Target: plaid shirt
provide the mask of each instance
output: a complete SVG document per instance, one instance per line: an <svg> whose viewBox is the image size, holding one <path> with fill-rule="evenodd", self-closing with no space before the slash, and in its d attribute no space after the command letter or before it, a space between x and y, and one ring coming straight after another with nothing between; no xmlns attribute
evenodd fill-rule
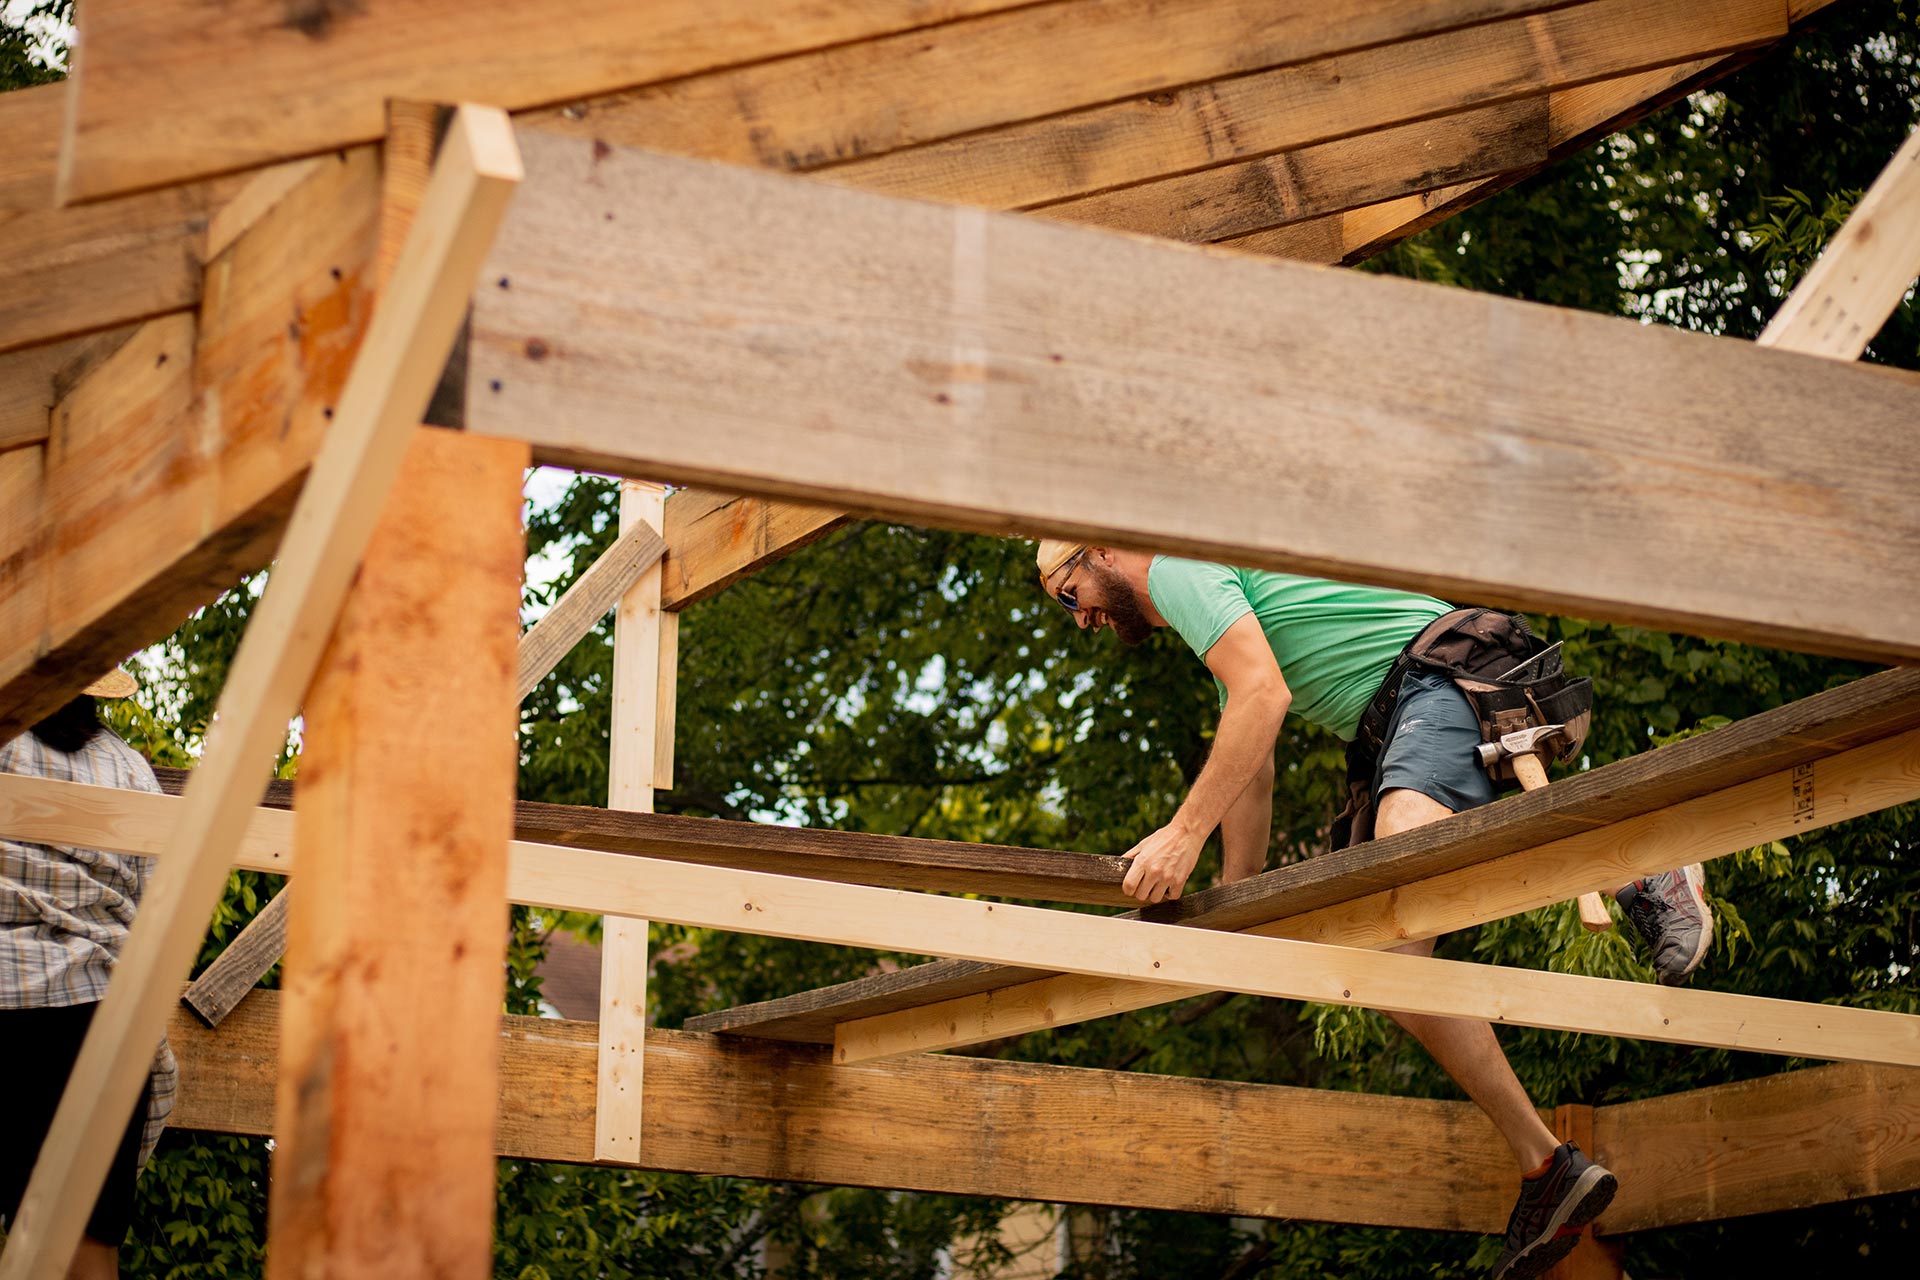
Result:
<svg viewBox="0 0 1920 1280"><path fill-rule="evenodd" d="M101 1001L152 870L149 859L78 847L46 845L0 838L0 1009L68 1006ZM102 729L74 754L51 749L29 731L0 746L0 771L52 779L151 792L161 790L147 761L110 730ZM174 1105L178 1065L164 1037L156 1052L139 1163L143 1169Z"/></svg>

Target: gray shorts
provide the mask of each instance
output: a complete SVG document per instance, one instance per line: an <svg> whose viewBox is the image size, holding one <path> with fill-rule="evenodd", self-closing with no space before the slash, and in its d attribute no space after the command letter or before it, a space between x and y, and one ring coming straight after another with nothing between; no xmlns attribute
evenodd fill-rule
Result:
<svg viewBox="0 0 1920 1280"><path fill-rule="evenodd" d="M1398 702L1389 723L1385 746L1376 769L1373 794L1376 808L1387 790L1403 787L1422 793L1457 812L1487 804L1494 799L1494 786L1476 756L1481 738L1477 719L1465 696L1446 676L1417 670L1404 677Z"/></svg>

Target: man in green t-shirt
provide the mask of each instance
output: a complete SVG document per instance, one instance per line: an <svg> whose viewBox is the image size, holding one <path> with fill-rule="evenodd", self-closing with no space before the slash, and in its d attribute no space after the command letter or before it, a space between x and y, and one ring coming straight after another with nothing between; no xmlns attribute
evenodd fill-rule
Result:
<svg viewBox="0 0 1920 1280"><path fill-rule="evenodd" d="M1042 541L1037 556L1043 587L1087 629L1109 628L1128 646L1142 642L1158 627L1172 627L1212 672L1223 708L1210 757L1173 820L1130 849L1124 891L1148 904L1180 897L1209 833L1219 828L1225 881L1243 879L1264 870L1271 826L1275 743L1289 712L1350 741L1404 646L1452 605L1424 595L1066 542ZM1524 1180L1495 1277L1510 1280L1538 1275L1573 1248L1578 1227L1594 1219L1613 1195L1614 1177L1547 1129L1510 1067L1489 1023L1424 1015L1392 1013L1497 1125L1520 1163ZM1404 678L1374 773L1375 835L1387 837L1491 801L1494 788L1477 761L1480 725L1462 693L1444 676L1418 671ZM1683 981L1708 949L1712 927L1696 866L1625 885L1616 895L1651 944L1663 983ZM1427 938L1396 950L1430 955L1435 941Z"/></svg>

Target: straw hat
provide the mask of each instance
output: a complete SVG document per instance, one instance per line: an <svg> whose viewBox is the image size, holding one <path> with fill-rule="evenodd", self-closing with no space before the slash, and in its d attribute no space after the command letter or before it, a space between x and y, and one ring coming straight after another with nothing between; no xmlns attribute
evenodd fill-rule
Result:
<svg viewBox="0 0 1920 1280"><path fill-rule="evenodd" d="M1088 544L1061 540L1040 540L1037 545L1036 560L1043 585L1072 557L1085 549Z"/></svg>
<svg viewBox="0 0 1920 1280"><path fill-rule="evenodd" d="M110 699L121 699L132 695L139 687L135 678L125 668L117 668L90 684L83 690L84 694L96 697Z"/></svg>

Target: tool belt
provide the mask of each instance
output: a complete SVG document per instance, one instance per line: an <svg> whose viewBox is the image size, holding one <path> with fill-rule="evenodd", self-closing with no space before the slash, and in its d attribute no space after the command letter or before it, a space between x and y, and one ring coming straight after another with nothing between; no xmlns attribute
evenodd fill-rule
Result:
<svg viewBox="0 0 1920 1280"><path fill-rule="evenodd" d="M1562 669L1558 645L1544 645L1522 616L1485 608L1458 608L1437 618L1408 642L1392 665L1347 747L1348 805L1333 821L1329 848L1336 849L1373 838L1374 778L1406 676L1417 671L1430 671L1450 678L1473 706L1483 741L1492 743L1508 732L1551 724L1562 724L1566 731L1557 758L1565 760L1577 754L1591 724L1592 680L1569 678ZM1497 783L1516 784L1510 763L1504 761L1491 772Z"/></svg>

